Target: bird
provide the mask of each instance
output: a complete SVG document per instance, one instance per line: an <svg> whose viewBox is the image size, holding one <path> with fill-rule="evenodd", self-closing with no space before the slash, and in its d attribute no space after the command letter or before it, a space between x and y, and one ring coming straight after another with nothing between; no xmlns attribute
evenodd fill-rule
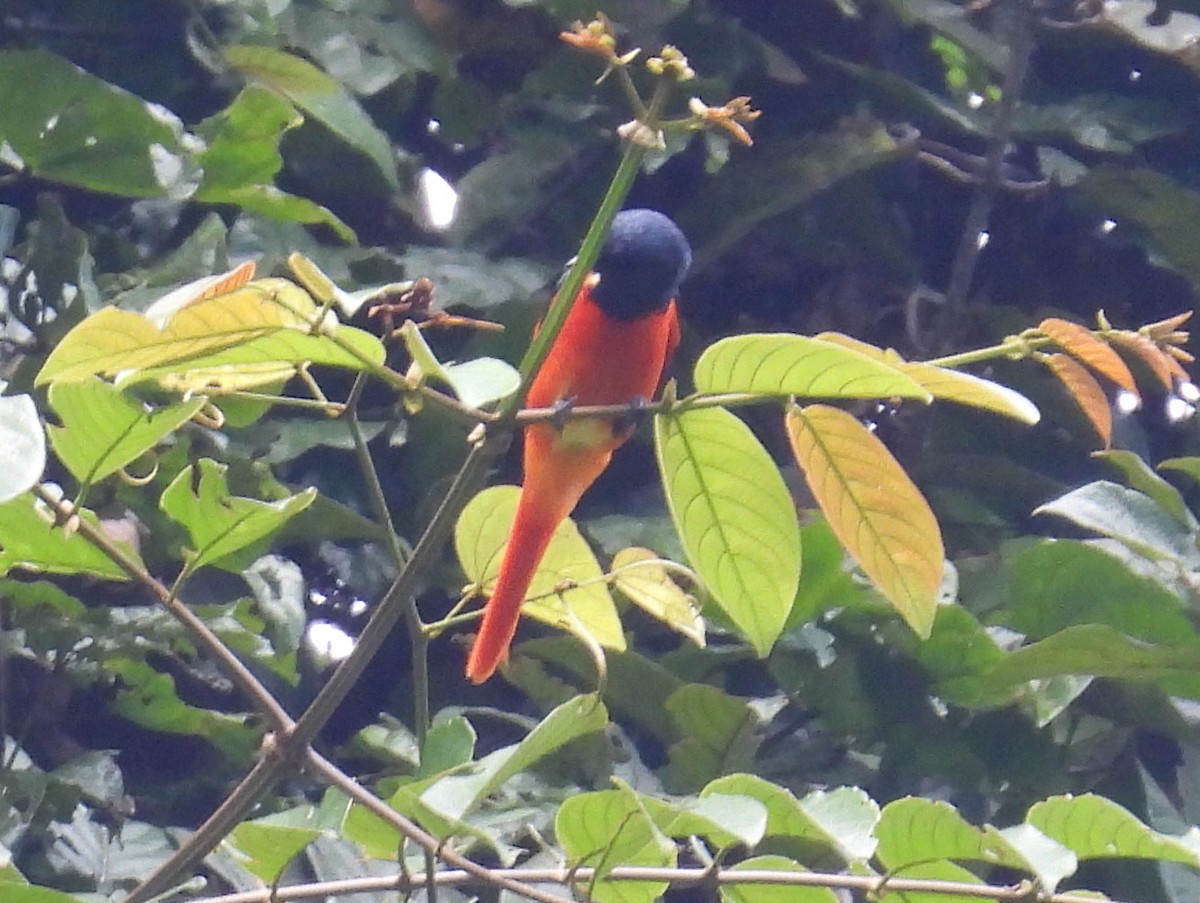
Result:
<svg viewBox="0 0 1200 903"><path fill-rule="evenodd" d="M637 404L654 397L668 360L680 340L676 298L691 261L691 249L681 229L664 213L647 209L631 209L618 212L591 272L584 282L562 328L526 394L525 407L569 409L573 405ZM493 593L485 605L482 623L467 660L466 677L476 685L485 682L506 659L527 591L557 526L572 513L579 499L606 468L614 451L634 432L629 419L579 418L533 422L524 429L523 485Z"/></svg>

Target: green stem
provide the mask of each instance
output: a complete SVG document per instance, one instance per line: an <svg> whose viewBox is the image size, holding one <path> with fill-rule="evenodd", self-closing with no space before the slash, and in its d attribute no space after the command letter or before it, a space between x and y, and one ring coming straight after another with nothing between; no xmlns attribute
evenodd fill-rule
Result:
<svg viewBox="0 0 1200 903"><path fill-rule="evenodd" d="M1010 359L1022 359L1030 356L1033 352L1053 343L1049 338L1035 335L1027 336L1021 335L1007 338L1001 343L987 347L931 359L923 362L933 366L955 369L974 364L1001 358Z"/></svg>

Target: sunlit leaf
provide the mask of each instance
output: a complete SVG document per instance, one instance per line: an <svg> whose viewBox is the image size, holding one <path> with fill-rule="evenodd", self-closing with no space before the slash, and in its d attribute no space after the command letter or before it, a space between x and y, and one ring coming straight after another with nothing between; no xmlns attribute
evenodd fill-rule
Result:
<svg viewBox="0 0 1200 903"><path fill-rule="evenodd" d="M649 549L625 548L614 555L611 564L615 587L642 609L699 645L705 644L705 629L695 598L687 593L674 581L658 556Z"/></svg>
<svg viewBox="0 0 1200 903"><path fill-rule="evenodd" d="M979 861L1030 872L1035 871L1019 851L996 829L988 824L980 829L971 824L952 806L945 802L907 796L884 806L876 831L879 841L877 855L882 863L891 870L901 870L911 864L927 860L947 859L963 862Z"/></svg>
<svg viewBox="0 0 1200 903"><path fill-rule="evenodd" d="M878 360L888 363L908 376L928 391L937 400L955 402L1006 416L1031 425L1040 421L1040 413L1035 405L1023 395L1003 385L959 371L920 362L905 361L896 354L838 333L821 333L816 337L823 341L841 345Z"/></svg>
<svg viewBox="0 0 1200 903"><path fill-rule="evenodd" d="M51 444L57 456L76 478L86 484L98 481L122 468L156 445L161 440L184 424L204 406L206 399L202 397L154 409L97 378L82 382L53 383L48 394L50 402L63 425L48 427Z"/></svg>
<svg viewBox="0 0 1200 903"><path fill-rule="evenodd" d="M237 858L240 864L265 882L277 881L285 867L321 833L318 829L273 823L268 819L240 822L223 842L223 846Z"/></svg>
<svg viewBox="0 0 1200 903"><path fill-rule="evenodd" d="M1106 394L1099 383L1086 368L1074 358L1064 354L1055 353L1038 357L1060 381L1093 426L1104 447L1111 445L1112 432L1112 414Z"/></svg>
<svg viewBox="0 0 1200 903"><path fill-rule="evenodd" d="M256 266L255 261L246 261L227 272L199 278L177 288L157 300L146 308L143 315L161 329L181 309L189 304L232 292L248 283L254 277Z"/></svg>
<svg viewBox="0 0 1200 903"><path fill-rule="evenodd" d="M573 795L561 804L555 819L555 835L571 860L598 868L598 879L592 888L591 897L603 903L650 903L659 898L667 886L667 882L610 882L602 880L612 868L620 864L665 867L674 866L677 854L675 846L656 824L637 794L626 788Z"/></svg>
<svg viewBox="0 0 1200 903"><path fill-rule="evenodd" d="M1132 858L1185 863L1194 868L1200 867L1200 830L1194 826L1182 835L1168 835L1152 830L1130 812L1114 802L1094 794L1056 796L1034 804L1027 813L1026 822L1073 851L1081 860L1101 858Z"/></svg>
<svg viewBox="0 0 1200 903"><path fill-rule="evenodd" d="M741 420L722 408L708 408L655 417L656 450L669 507L689 560L719 605L761 656L768 652L782 630L795 597L801 560L798 522L791 496L771 457Z"/></svg>
<svg viewBox="0 0 1200 903"><path fill-rule="evenodd" d="M788 790L753 774L731 774L712 781L701 792L702 796L713 793L749 796L765 804L768 815L766 836L792 838L819 845L834 851L844 862L865 861L874 854L876 843L874 830L880 816L879 806L859 788L843 787L827 791L814 791L799 800Z"/></svg>
<svg viewBox="0 0 1200 903"><path fill-rule="evenodd" d="M255 281L233 292L186 305L173 316L162 331L143 315L110 307L103 308L79 324L55 347L38 375L38 385L53 381L81 380L93 375L114 376L124 371L133 371L185 361L286 329L309 331L317 308L308 295L292 283L280 278Z"/></svg>
<svg viewBox="0 0 1200 903"><path fill-rule="evenodd" d="M45 435L35 402L30 395L0 396L0 481L0 503L6 502L29 490L41 478L46 462Z"/></svg>
<svg viewBox="0 0 1200 903"><path fill-rule="evenodd" d="M617 650L625 649L625 639L611 594L604 580L604 570L570 518L558 527L531 583L522 612L542 622L575 633L584 632L602 646ZM459 561L469 580L488 595L494 585L515 514L521 490L512 486L495 486L484 490L471 500L460 515L455 531L455 546Z"/></svg>
<svg viewBox="0 0 1200 903"><path fill-rule="evenodd" d="M36 572L66 574L86 574L116 580L128 579L126 573L106 555L76 532L71 534L55 524L53 514L29 492L0 505L0 574L6 574L14 568ZM78 514L95 527L99 522L92 512L84 510ZM135 560L139 558L133 549L121 544L124 552Z"/></svg>
<svg viewBox="0 0 1200 903"><path fill-rule="evenodd" d="M478 407L506 397L516 391L520 384L520 373L508 363L494 358L484 357L458 364L443 364L437 358L422 333L412 321L406 321L399 331L414 363L423 375L449 386L459 400L471 407Z"/></svg>
<svg viewBox="0 0 1200 903"><path fill-rule="evenodd" d="M835 534L879 590L886 597L917 634L927 638L932 627L943 571L944 552L939 527L924 497L880 440L851 415L830 406L815 405L790 408L785 421L793 449L812 491Z"/></svg>
<svg viewBox="0 0 1200 903"><path fill-rule="evenodd" d="M303 58L266 46L235 45L224 48L224 57L234 70L277 91L348 144L368 156L391 188L400 190L394 153L386 135L376 126L358 103L339 83Z"/></svg>
<svg viewBox="0 0 1200 903"><path fill-rule="evenodd" d="M230 495L225 476L228 466L203 458L197 464L184 468L163 492L160 501L160 509L187 528L195 549L188 554L188 568L192 570L211 564L223 564L222 559L244 549L276 532L315 500L317 491L310 488L284 499L270 502ZM244 565L240 562L224 562L238 571Z"/></svg>
<svg viewBox="0 0 1200 903"><path fill-rule="evenodd" d="M909 398L929 402L931 394L896 367L838 344L793 334L748 334L723 339L709 346L697 362L693 376L697 390L706 393L746 392L824 398Z"/></svg>
<svg viewBox="0 0 1200 903"><path fill-rule="evenodd" d="M1136 383L1126 364L1107 342L1095 336L1092 331L1078 324L1058 318L1047 318L1038 324L1038 330L1074 358L1129 392L1138 394Z"/></svg>

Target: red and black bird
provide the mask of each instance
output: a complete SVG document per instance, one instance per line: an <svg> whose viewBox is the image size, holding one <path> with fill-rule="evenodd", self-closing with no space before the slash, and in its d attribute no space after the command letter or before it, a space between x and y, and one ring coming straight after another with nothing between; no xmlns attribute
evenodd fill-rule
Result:
<svg viewBox="0 0 1200 903"><path fill-rule="evenodd" d="M593 270L584 283L562 329L526 395L527 408L620 404L650 399L658 388L665 366L680 337L675 298L691 260L691 250L682 232L670 218L654 210L638 209L618 212ZM486 681L506 658L528 588L557 526L570 514L585 491L605 469L614 450L627 440L631 431L626 421L579 417L560 427L552 422L533 423L525 429L523 488L493 594L486 606L481 627L467 662L466 676L475 683Z"/></svg>

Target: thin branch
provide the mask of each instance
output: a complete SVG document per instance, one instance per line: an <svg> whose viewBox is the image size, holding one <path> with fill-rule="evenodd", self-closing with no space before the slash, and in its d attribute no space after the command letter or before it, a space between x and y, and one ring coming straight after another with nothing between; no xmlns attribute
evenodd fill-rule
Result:
<svg viewBox="0 0 1200 903"><path fill-rule="evenodd" d="M1001 97L997 105L985 157L966 217L945 295L946 308L953 313L961 308L967 297L981 247L980 238L988 224L998 191L1003 182L1003 165L1012 131L1013 117L1027 76L1034 43L1032 0L1004 0L1012 8L1008 66L1002 87Z"/></svg>
<svg viewBox="0 0 1200 903"><path fill-rule="evenodd" d="M1096 896L1077 893L1038 894L1031 881L1011 885L993 885L962 882L762 869L727 869L617 866L603 876L609 882L650 882L665 883L674 888L698 886L713 883L720 885L763 885L830 888L873 894L884 892L935 894L1001 901L1037 901L1041 903L1095 903ZM195 899L191 903L268 903L272 899L282 901L308 899L361 892L393 890L407 893L429 885L429 876L415 873L407 875L376 876L298 885ZM523 869L488 869L487 883L495 883L498 879L517 878L530 884L554 884L570 887L584 886L596 878L593 868L568 869L564 868ZM437 886L475 886L481 879L466 870L446 870L431 877ZM553 896L554 903L562 903L562 896Z"/></svg>
<svg viewBox="0 0 1200 903"><path fill-rule="evenodd" d="M140 562L95 524L77 516L72 504L58 497L46 484L40 484L33 488L39 499L53 510L60 523L71 522L79 534L103 553L133 580L151 591L157 599L192 635L199 646L205 650L238 688L249 697L254 707L265 715L275 730L286 730L293 724L292 719L274 697L207 625L201 618L144 568Z"/></svg>

